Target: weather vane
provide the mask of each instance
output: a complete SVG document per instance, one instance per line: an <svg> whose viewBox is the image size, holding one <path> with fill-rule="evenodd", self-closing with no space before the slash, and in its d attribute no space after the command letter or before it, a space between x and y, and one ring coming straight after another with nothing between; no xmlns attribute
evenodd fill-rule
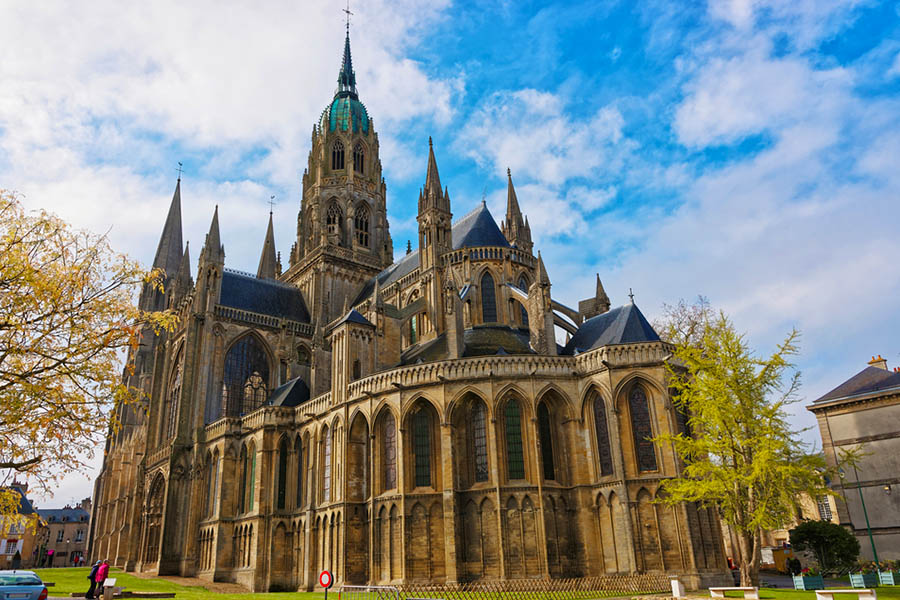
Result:
<svg viewBox="0 0 900 600"><path fill-rule="evenodd" d="M178 178L180 181L183 170L182 167L182 162L179 161L177 164L178 164L178 168L176 169L178 173Z"/></svg>
<svg viewBox="0 0 900 600"><path fill-rule="evenodd" d="M269 203L270 205L270 216L273 212L274 200L276 196L271 194Z"/></svg>
<svg viewBox="0 0 900 600"><path fill-rule="evenodd" d="M634 295L632 289L633 288L629 288L629 293L628 295L632 304L634 303Z"/></svg>
<svg viewBox="0 0 900 600"><path fill-rule="evenodd" d="M354 13L351 12L349 8L349 4L350 4L349 0L347 0L346 8L341 10L346 13L346 26L347 32L349 35L350 18Z"/></svg>

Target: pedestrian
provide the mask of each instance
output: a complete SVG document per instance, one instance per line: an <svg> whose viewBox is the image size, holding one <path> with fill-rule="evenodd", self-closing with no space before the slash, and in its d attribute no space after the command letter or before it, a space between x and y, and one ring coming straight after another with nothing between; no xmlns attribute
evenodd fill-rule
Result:
<svg viewBox="0 0 900 600"><path fill-rule="evenodd" d="M91 600L95 598L96 582L96 576L98 571L101 564L101 560L97 560L93 566L87 578L88 578L90 582L90 586L88 590L85 595L85 599Z"/></svg>
<svg viewBox="0 0 900 600"><path fill-rule="evenodd" d="M107 578L109 570L109 563L108 559L104 559L102 563L99 567L96 575L97 587L96 591L98 595L102 595L104 583Z"/></svg>

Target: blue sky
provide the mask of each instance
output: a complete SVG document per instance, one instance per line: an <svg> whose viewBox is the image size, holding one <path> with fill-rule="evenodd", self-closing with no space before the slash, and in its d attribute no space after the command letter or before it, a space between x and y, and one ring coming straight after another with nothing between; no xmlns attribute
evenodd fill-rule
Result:
<svg viewBox="0 0 900 600"><path fill-rule="evenodd" d="M353 1L351 35L358 88L380 136L392 237L398 254L413 235L417 189L424 181L428 136L433 136L438 164L457 218L472 209L484 194L496 218L504 213L506 169L511 168L519 199L550 272L554 296L570 306L592 293L594 272L599 273L614 304L624 303L629 287L648 318L659 314L663 303L704 295L731 315L759 351L768 351L794 326L802 331L803 394L809 402L861 369L873 354L883 354L891 367L900 364L898 202L900 198L900 2L735 0L700 2L411 2ZM275 194L276 242L286 259L294 234L311 127L333 94L344 34L340 2L131 3L95 2L75 8L65 3L2 3L0 28L6 47L0 66L0 186L19 190L30 207L48 208L80 226L109 232L115 246L143 261L151 260L174 184L177 160L186 165L182 189L186 236L196 257L214 207L218 203L228 266L252 271L258 262L271 195ZM53 504L90 494L88 477L66 478ZM795 412L798 428L815 424L800 403Z"/></svg>

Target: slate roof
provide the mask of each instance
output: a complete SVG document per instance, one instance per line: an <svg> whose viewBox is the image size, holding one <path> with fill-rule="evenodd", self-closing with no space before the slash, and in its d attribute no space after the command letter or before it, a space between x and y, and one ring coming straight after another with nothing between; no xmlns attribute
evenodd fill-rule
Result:
<svg viewBox="0 0 900 600"><path fill-rule="evenodd" d="M306 383L299 377L298 377L281 385L273 391L268 403L273 406L294 407L310 399L310 391Z"/></svg>
<svg viewBox="0 0 900 600"><path fill-rule="evenodd" d="M577 354L608 345L661 341L658 335L635 304L627 304L590 318L583 322L564 349L563 353L569 355Z"/></svg>
<svg viewBox="0 0 900 600"><path fill-rule="evenodd" d="M821 397L814 401L816 403L825 402L863 394L868 394L893 388L900 388L900 372L894 372L872 366L868 366L858 373Z"/></svg>
<svg viewBox="0 0 900 600"><path fill-rule="evenodd" d="M226 269L223 274L220 304L225 306L272 316L285 318L304 323L310 323L310 317L301 293L299 289L291 285L271 280L258 278Z"/></svg>
<svg viewBox="0 0 900 600"><path fill-rule="evenodd" d="M58 523L63 522L87 522L90 517L89 513L81 508L78 507L74 508L50 509L39 509L36 511L41 518L48 522Z"/></svg>
<svg viewBox="0 0 900 600"><path fill-rule="evenodd" d="M466 215L454 224L451 231L454 250L466 247L479 247L483 246L510 247L510 245L500 230L485 204L481 203L477 208ZM419 267L419 251L415 250L390 266L368 281L352 304L357 305L371 296L373 292L376 278L382 288L388 286Z"/></svg>
<svg viewBox="0 0 900 600"><path fill-rule="evenodd" d="M19 503L17 511L19 515L27 515L34 514L35 510L33 505L24 492L19 487L11 487L11 489L19 495Z"/></svg>
<svg viewBox="0 0 900 600"><path fill-rule="evenodd" d="M452 241L454 250L467 247L493 246L498 247L510 247L509 243L497 225L483 201L477 208L466 215L452 226Z"/></svg>
<svg viewBox="0 0 900 600"><path fill-rule="evenodd" d="M465 348L463 357L503 354L534 354L530 346L530 335L527 330L515 329L504 326L478 326L464 331Z"/></svg>
<svg viewBox="0 0 900 600"><path fill-rule="evenodd" d="M355 309L351 309L341 320L336 323L334 327L336 327L346 322L354 323L364 325L370 326L374 326L370 321L357 311Z"/></svg>

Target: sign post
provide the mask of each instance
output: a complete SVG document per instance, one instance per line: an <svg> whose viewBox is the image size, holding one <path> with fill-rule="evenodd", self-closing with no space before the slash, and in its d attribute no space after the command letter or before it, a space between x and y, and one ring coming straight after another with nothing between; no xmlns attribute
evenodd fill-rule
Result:
<svg viewBox="0 0 900 600"><path fill-rule="evenodd" d="M333 586L333 577L329 570L323 570L319 576L319 582L320 586L324 588L325 592L325 600L327 600L328 589Z"/></svg>

